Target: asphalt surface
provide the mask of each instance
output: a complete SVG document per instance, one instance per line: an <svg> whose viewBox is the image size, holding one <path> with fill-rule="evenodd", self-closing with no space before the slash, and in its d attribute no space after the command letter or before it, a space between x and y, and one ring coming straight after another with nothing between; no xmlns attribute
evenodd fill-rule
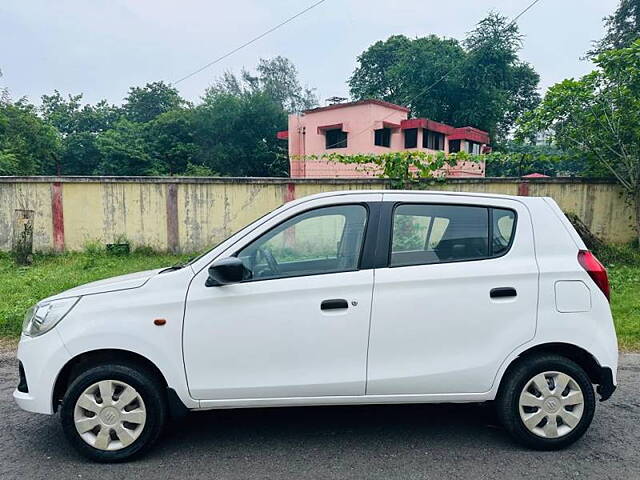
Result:
<svg viewBox="0 0 640 480"><path fill-rule="evenodd" d="M325 479L518 479L522 478L585 479L640 479L640 354L622 355L618 390L609 401L598 404L594 421L585 437L568 449L560 452L533 452L515 445L497 423L489 405L431 405L291 408L213 411L190 414L186 419L169 427L158 444L143 458L126 464L104 465L91 463L79 457L66 442L57 417L32 414L19 410L10 396L18 379L13 347L0 347L0 479L50 479L65 478L106 479L133 478L144 479L199 478L222 479L320 478Z"/></svg>

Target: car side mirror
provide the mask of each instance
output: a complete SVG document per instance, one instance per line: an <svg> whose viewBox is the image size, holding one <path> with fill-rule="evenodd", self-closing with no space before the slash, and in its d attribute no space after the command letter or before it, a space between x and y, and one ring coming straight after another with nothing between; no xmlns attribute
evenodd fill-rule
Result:
<svg viewBox="0 0 640 480"><path fill-rule="evenodd" d="M208 277L206 281L205 286L209 287L226 285L241 282L251 277L251 272L247 269L239 258L235 257L229 257L217 260L208 268Z"/></svg>

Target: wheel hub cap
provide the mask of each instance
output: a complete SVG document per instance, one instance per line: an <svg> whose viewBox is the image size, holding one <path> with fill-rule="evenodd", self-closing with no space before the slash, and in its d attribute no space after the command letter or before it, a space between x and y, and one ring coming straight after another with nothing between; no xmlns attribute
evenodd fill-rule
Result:
<svg viewBox="0 0 640 480"><path fill-rule="evenodd" d="M102 423L107 426L112 426L118 421L120 416L118 412L115 408L111 407L107 407L101 410L99 417Z"/></svg>
<svg viewBox="0 0 640 480"><path fill-rule="evenodd" d="M119 450L130 445L139 437L143 430L146 422L146 409L141 395L131 386L122 381L112 380L103 380L88 387L77 399L74 411L74 421L77 432L85 442L95 448L102 450Z"/></svg>
<svg viewBox="0 0 640 480"><path fill-rule="evenodd" d="M535 435L546 438L557 438L567 435L578 425L582 417L584 409L584 399L582 390L575 380L565 373L554 371L539 373L526 383L519 398L519 409L520 417L525 427Z"/></svg>
<svg viewBox="0 0 640 480"><path fill-rule="evenodd" d="M544 409L549 413L557 413L560 408L560 401L558 398L554 397L550 397L545 400L544 405Z"/></svg>

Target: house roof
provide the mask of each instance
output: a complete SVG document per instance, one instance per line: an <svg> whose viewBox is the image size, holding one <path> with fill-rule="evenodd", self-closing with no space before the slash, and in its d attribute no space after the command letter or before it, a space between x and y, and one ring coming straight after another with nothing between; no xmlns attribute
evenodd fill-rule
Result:
<svg viewBox="0 0 640 480"><path fill-rule="evenodd" d="M304 111L305 114L313 113L330 110L355 106L360 105L370 104L374 104L398 110L407 113L411 110L410 109L399 105L384 101L375 99L365 99L361 100L350 102L334 104L328 106L315 108Z"/></svg>
<svg viewBox="0 0 640 480"><path fill-rule="evenodd" d="M539 173L535 172L537 173L526 174L528 175L523 175L522 178L549 178L549 176L544 174Z"/></svg>
<svg viewBox="0 0 640 480"><path fill-rule="evenodd" d="M455 129L449 136L449 140L469 140L474 141L479 143L488 144L490 143L488 132L472 127L460 127Z"/></svg>
<svg viewBox="0 0 640 480"><path fill-rule="evenodd" d="M456 128L448 125L425 118L415 118L413 119L402 120L401 125L401 129L423 128L448 135L452 134L456 129Z"/></svg>

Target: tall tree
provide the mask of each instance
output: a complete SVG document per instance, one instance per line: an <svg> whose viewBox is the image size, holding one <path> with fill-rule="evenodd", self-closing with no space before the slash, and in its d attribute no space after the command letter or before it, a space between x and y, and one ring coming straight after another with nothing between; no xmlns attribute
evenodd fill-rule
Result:
<svg viewBox="0 0 640 480"><path fill-rule="evenodd" d="M505 138L519 115L539 102L537 91L539 77L532 67L519 59L518 52L521 47L521 38L517 25L510 23L507 18L492 12L470 32L462 44L456 40L431 36L413 39L399 35L391 37L383 42L376 42L358 57L358 66L349 80L351 95L357 99L372 97L389 101L411 107L413 115L422 116L459 126L470 125L489 131L493 137Z"/></svg>
<svg viewBox="0 0 640 480"><path fill-rule="evenodd" d="M161 173L162 168L149 153L145 133L145 125L122 118L110 129L98 136L96 140L96 147L100 155L100 163L97 167L97 173L104 175L123 175L127 176L148 175L156 175Z"/></svg>
<svg viewBox="0 0 640 480"><path fill-rule="evenodd" d="M154 119L163 113L179 108L186 105L186 101L180 96L178 90L162 81L156 82L148 83L143 87L131 87L122 107L125 115L130 121L139 122L147 122Z"/></svg>
<svg viewBox="0 0 640 480"><path fill-rule="evenodd" d="M61 135L61 146L57 163L57 169L59 173L67 175L91 175L100 173L97 166L101 163L100 152L96 145L97 135L113 127L121 114L118 108L103 100L94 105L82 104L82 94L63 96L57 90L51 95L43 95L40 110L41 115L46 122L56 128Z"/></svg>
<svg viewBox="0 0 640 480"><path fill-rule="evenodd" d="M162 114L146 125L146 137L149 153L155 159L161 173L172 175L184 173L193 163L197 148L194 138L193 123L194 111L190 109L175 109Z"/></svg>
<svg viewBox="0 0 640 480"><path fill-rule="evenodd" d="M354 98L360 99L372 97L391 102L406 103L406 93L402 92L403 78L397 72L399 64L408 56L407 51L414 42L403 35L394 35L383 41L377 41L357 57L358 66L348 81L351 94ZM453 41L457 46L457 41Z"/></svg>
<svg viewBox="0 0 640 480"><path fill-rule="evenodd" d="M518 135L525 137L535 132L548 129L553 132L555 141L561 148L579 151L587 158L599 163L615 177L633 202L636 214L636 226L640 242L640 153L640 80L640 40L636 40L629 48L607 51L594 59L598 69L578 80L568 79L550 88L540 106L525 116Z"/></svg>
<svg viewBox="0 0 640 480"><path fill-rule="evenodd" d="M0 170L5 175L45 175L55 173L55 163L60 147L60 138L56 129L46 123L38 116L36 107L22 99L15 102L5 99L0 104Z"/></svg>
<svg viewBox="0 0 640 480"><path fill-rule="evenodd" d="M225 175L242 176L286 176L288 171L288 162L281 152L275 135L276 131L286 128L286 114L277 102L264 92L244 89L238 94L222 91L218 88L210 88L203 98L203 104L196 107L194 114L194 135L198 150L193 162Z"/></svg>
<svg viewBox="0 0 640 480"><path fill-rule="evenodd" d="M604 18L606 31L605 35L601 40L594 42L592 50L588 51L588 56L594 57L606 51L629 47L634 41L640 38L640 0L621 0L615 12L611 15Z"/></svg>
<svg viewBox="0 0 640 480"><path fill-rule="evenodd" d="M257 76L253 77L258 83L260 88L264 93L272 98L280 105L282 109L290 113L306 110L318 106L318 100L313 90L302 86L298 78L298 73L296 68L290 60L281 56L278 56L271 59L260 59L257 68Z"/></svg>
<svg viewBox="0 0 640 480"><path fill-rule="evenodd" d="M298 71L289 59L279 56L270 59L260 58L255 75L244 68L239 77L230 72L225 72L221 78L209 88L209 92L216 91L238 95L245 91L262 92L271 98L285 111L289 113L298 112L316 107L319 103L313 89L302 86L298 78Z"/></svg>
<svg viewBox="0 0 640 480"><path fill-rule="evenodd" d="M538 104L540 99L537 89L540 77L528 63L519 60L518 53L522 46L522 38L517 25L500 14L491 13L481 21L468 35L464 42L468 52L464 68L464 79L466 90L472 93L460 107L458 114L463 123L475 122L479 125L489 126L488 130L501 139L506 138L518 117Z"/></svg>

